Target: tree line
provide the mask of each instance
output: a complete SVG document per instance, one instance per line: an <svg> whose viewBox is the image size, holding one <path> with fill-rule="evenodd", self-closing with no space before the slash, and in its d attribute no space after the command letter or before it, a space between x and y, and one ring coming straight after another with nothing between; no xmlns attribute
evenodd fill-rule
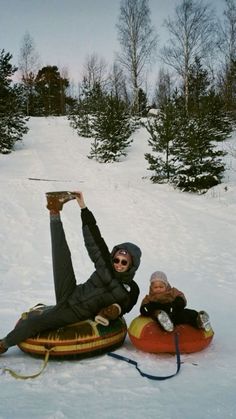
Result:
<svg viewBox="0 0 236 419"><path fill-rule="evenodd" d="M38 57L31 34L25 34L20 52L19 69L21 73L21 82L12 84L11 80L17 69L11 63L12 57L10 53L2 50L0 54L0 153L6 153L12 150L16 141L20 140L27 131L27 117L31 116L68 115L71 124L81 136L93 138L89 158L94 158L101 162L118 161L120 157L126 155L128 147L132 141L132 133L142 124L149 132L149 143L152 153L147 153L145 157L152 172L151 181L156 182L169 182L184 190L205 191L210 187L221 182L225 170L222 161L223 153L218 145L228 137L233 128L236 116L236 5L234 0L225 0L225 10L221 21L216 20L214 11L209 4L196 0L180 0L175 9L174 17L164 22L170 37L163 48L158 51L163 64L157 75L157 82L151 98L144 87L145 73L148 66L156 58L158 47L158 36L151 20L151 13L148 0L121 0L117 29L121 49L109 72L103 59L94 54L88 56L84 66L84 72L79 87L79 92L75 96L66 70L61 71L54 65L38 68ZM150 108L157 108L156 116L145 119Z"/></svg>

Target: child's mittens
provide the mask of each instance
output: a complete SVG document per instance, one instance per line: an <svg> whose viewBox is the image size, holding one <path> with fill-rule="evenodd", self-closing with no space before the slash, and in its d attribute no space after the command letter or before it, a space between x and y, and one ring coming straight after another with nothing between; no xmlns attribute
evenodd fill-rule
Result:
<svg viewBox="0 0 236 419"><path fill-rule="evenodd" d="M146 316L152 316L153 312L157 310L164 310L168 312L171 310L171 304L165 304L158 302L149 302L149 303L141 305L140 310L141 315Z"/></svg>
<svg viewBox="0 0 236 419"><path fill-rule="evenodd" d="M140 309L140 313L145 316L145 315L148 316L149 314L149 304L143 304L145 305L141 305Z"/></svg>

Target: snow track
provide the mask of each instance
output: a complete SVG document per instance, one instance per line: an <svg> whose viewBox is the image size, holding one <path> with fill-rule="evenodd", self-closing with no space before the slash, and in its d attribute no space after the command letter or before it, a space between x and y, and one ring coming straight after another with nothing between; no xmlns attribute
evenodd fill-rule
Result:
<svg viewBox="0 0 236 419"><path fill-rule="evenodd" d="M51 190L82 190L89 208L94 212L103 235L109 247L126 240L136 242L142 249L142 263L135 277L142 291L137 306L126 317L127 324L138 315L141 300L148 290L150 274L156 269L164 270L172 284L185 292L189 307L209 311L215 333L213 343L203 352L182 356L183 364L179 376L165 382L152 382L142 378L132 366L104 356L76 362L62 361L50 362L47 368L39 378L24 382L15 380L7 374L1 374L0 419L24 418L47 419L81 418L123 419L210 419L235 418L236 349L235 314L236 284L235 280L236 262L235 238L236 230L235 161L231 158L231 171L227 172L228 192L223 184L203 196L181 193L167 185L151 185L144 153L148 150L146 130L141 129L133 135L134 141L128 151L128 156L118 163L100 164L88 158L91 140L78 137L65 118L31 118L29 122L30 129L22 144L17 144L17 150L9 155L0 155L1 174L0 179L0 218L1 222L0 239L2 246L0 256L0 336L4 336L14 325L21 313L36 303L54 304L54 293L52 279L50 240L45 196L45 192ZM73 200L65 206L62 215L78 281L86 280L93 268L85 250L81 236L80 210ZM176 370L175 357L147 354L134 349L128 339L118 353L135 359L143 370L150 374L167 375ZM0 360L0 368L10 367L22 374L32 374L40 368L42 361L25 355L17 348L11 348Z"/></svg>

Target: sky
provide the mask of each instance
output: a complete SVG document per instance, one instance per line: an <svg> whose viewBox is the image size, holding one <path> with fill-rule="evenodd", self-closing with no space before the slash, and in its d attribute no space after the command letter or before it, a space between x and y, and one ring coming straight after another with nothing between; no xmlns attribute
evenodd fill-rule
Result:
<svg viewBox="0 0 236 419"><path fill-rule="evenodd" d="M117 30L116 25L118 21L120 5L120 0L40 0L0 0L0 49L4 49L13 55L13 63L18 65L19 54L24 35L27 31L34 41L35 48L39 55L42 66L47 65L57 65L60 69L64 68L68 69L70 79L76 83L81 80L83 68L87 56L96 53L99 57L103 57L110 66L120 48L117 38ZM159 36L159 49L168 37L166 30L163 25L164 19L173 15L176 4L180 4L178 0L149 0L152 23ZM220 17L224 8L224 0L216 0L210 3ZM155 81L160 65L158 58L149 73Z"/></svg>
<svg viewBox="0 0 236 419"><path fill-rule="evenodd" d="M0 254L0 338L13 328L21 314L37 303L55 304L52 274L49 218L44 192L60 190L82 190L88 207L93 211L102 234L110 250L115 244L129 241L138 245L142 251L141 263L135 277L140 289L140 296L136 305L125 317L127 326L138 316L141 302L148 290L151 273L157 270L164 270L171 284L185 293L189 308L208 311L215 334L211 344L203 351L190 354L181 354L181 369L177 377L164 381L152 381L142 377L133 366L105 355L79 361L52 361L38 378L24 381L13 378L4 368L10 368L20 374L30 375L38 372L42 365L42 359L36 359L24 353L17 347L13 347L0 357L0 419L145 419L234 419L236 410L235 390L236 386L236 360L235 353L236 341L235 324L236 278L236 156L235 147L236 131L223 147L229 152L224 158L227 168L222 184L209 190L205 195L182 193L168 185L151 184L144 153L151 151L147 141L148 135L144 127L132 134L133 142L127 150L127 156L117 163L103 164L87 158L93 139L80 138L64 116L43 118L30 118L28 124L30 129L22 143L18 143L15 151L8 155L0 155L0 242L2 247ZM84 247L81 229L80 209L74 200L64 206L61 215L72 256L77 283L83 282L90 276L94 268ZM168 375L176 372L176 358L167 354L151 354L134 348L127 335L124 345L115 352L134 360L144 372L154 375ZM35 177L42 180L29 180Z"/></svg>

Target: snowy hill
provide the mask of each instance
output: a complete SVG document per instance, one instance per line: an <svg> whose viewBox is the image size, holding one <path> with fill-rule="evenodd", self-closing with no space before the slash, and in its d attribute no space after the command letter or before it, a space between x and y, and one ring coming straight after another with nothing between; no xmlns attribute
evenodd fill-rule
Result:
<svg viewBox="0 0 236 419"><path fill-rule="evenodd" d="M146 130L141 129L133 135L134 141L122 162L104 165L88 159L90 140L79 138L65 118L31 118L29 125L30 129L23 142L17 146L17 150L9 155L0 155L0 215L1 227L0 234L2 247L0 269L0 336L4 336L15 324L21 313L36 303L54 304L54 293L52 279L48 212L45 208L45 191L56 190L83 190L87 206L94 212L103 235L109 247L124 241L131 241L142 247L142 262L135 278L141 289L140 299L137 305L126 317L127 324L138 315L141 300L148 290L150 274L156 269L166 271L171 284L182 290L186 295L189 308L204 309L210 314L215 335L212 344L202 352L181 356L182 364L181 371L175 378L161 382L154 382L140 376L133 366L111 358L106 355L81 361L58 361L50 362L43 374L34 380L17 380L2 371L4 367L12 368L22 374L32 374L40 369L42 361L25 355L16 346L0 357L1 386L0 399L0 419L61 419L68 418L93 419L98 417L102 419L210 419L235 418L236 349L235 319L236 284L235 280L236 256L235 244L236 234L236 167L234 153L228 156L225 183L201 196L181 193L166 185L152 185L148 178L150 174L143 154L148 150ZM74 201L64 207L62 215L78 281L86 280L93 267L83 246L79 208ZM134 358L143 370L151 374L166 375L176 371L176 362L173 356L148 354L134 349L127 336L125 344L116 352Z"/></svg>

